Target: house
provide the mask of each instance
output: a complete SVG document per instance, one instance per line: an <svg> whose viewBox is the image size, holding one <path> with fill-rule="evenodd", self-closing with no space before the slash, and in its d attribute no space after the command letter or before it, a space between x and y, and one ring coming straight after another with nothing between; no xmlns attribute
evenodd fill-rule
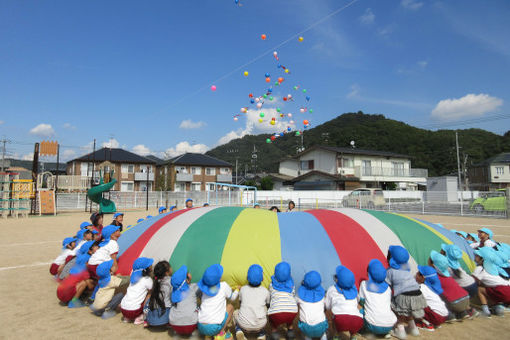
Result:
<svg viewBox="0 0 510 340"><path fill-rule="evenodd" d="M7 158L2 162L0 159L0 167L4 168L6 172L11 172L18 173L20 179L32 179L32 171L33 161L29 160L20 160L11 158ZM49 172L54 175L57 173L57 162L45 162L39 161L39 173ZM66 163L59 163L58 168L58 175L66 175Z"/></svg>
<svg viewBox="0 0 510 340"><path fill-rule="evenodd" d="M300 153L293 157L281 160L279 164L279 173L293 178L294 190L349 190L360 187L390 189L413 190L418 189L418 185L425 185L429 172L425 169L416 169L411 167L411 161L409 156L391 152L326 146L314 146Z"/></svg>
<svg viewBox="0 0 510 340"><path fill-rule="evenodd" d="M89 179L93 176L97 180L101 176L109 176L110 171L114 170L113 175L117 182L112 190L125 192L138 191L154 190L154 182L155 178L154 173L156 165L156 161L119 148L104 148L67 162L67 174Z"/></svg>
<svg viewBox="0 0 510 340"><path fill-rule="evenodd" d="M187 153L171 159L158 167L158 176L164 176L158 179L158 183L167 190L176 191L205 191L214 190L213 186L208 184L216 182L223 183L232 183L232 164L208 155L196 153Z"/></svg>
<svg viewBox="0 0 510 340"><path fill-rule="evenodd" d="M476 190L487 191L510 187L510 152L506 153L501 153L495 156L485 160L477 164L472 165L470 169L468 169L468 176L471 190Z"/></svg>

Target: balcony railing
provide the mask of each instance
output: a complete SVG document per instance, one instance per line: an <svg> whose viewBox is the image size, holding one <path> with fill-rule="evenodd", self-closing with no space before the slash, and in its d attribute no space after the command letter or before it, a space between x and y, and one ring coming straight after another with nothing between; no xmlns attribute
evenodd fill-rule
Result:
<svg viewBox="0 0 510 340"><path fill-rule="evenodd" d="M355 175L358 177L368 176L387 177L399 177L422 178L428 178L428 169L413 168L409 169L405 168L378 167L358 167L360 166L354 168Z"/></svg>
<svg viewBox="0 0 510 340"><path fill-rule="evenodd" d="M217 177L217 182L224 183L231 183L232 181L232 174L218 174Z"/></svg>
<svg viewBox="0 0 510 340"><path fill-rule="evenodd" d="M193 174L181 173L177 173L176 176L176 181L179 182L192 182L193 180Z"/></svg>
<svg viewBox="0 0 510 340"><path fill-rule="evenodd" d="M154 173L148 173L148 174L145 172L136 172L134 178L135 181L145 181L149 180L150 181L154 181Z"/></svg>

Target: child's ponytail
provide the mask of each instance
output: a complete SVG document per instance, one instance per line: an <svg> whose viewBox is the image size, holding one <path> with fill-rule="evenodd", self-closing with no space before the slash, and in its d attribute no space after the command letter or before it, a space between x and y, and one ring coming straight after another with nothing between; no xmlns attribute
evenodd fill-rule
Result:
<svg viewBox="0 0 510 340"><path fill-rule="evenodd" d="M155 265L154 270L154 280L152 292L149 301L149 309L152 310L160 309L160 314L164 313L165 308L166 308L164 300L163 292L161 290L161 281L166 275L166 274L170 269L170 264L166 261L160 261ZM144 272L144 276L146 276L145 271Z"/></svg>

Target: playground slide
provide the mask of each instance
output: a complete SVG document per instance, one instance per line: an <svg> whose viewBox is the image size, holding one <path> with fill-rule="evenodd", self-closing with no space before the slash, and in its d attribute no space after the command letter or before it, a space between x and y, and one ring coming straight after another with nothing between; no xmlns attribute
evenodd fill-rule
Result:
<svg viewBox="0 0 510 340"><path fill-rule="evenodd" d="M88 190L87 194L89 199L94 202L100 205L100 212L105 213L116 213L116 207L115 203L111 200L106 199L102 197L103 192L107 192L111 190L117 181L116 179L112 179L109 183L103 183L101 179L101 184L100 184Z"/></svg>

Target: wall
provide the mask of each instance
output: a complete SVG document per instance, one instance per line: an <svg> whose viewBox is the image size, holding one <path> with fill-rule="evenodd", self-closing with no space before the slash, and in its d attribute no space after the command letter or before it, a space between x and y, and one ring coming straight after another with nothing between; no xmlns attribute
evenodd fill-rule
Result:
<svg viewBox="0 0 510 340"><path fill-rule="evenodd" d="M494 183L510 183L510 165L508 164L496 164L492 163L490 167L491 182ZM497 174L497 170L495 169L498 167L502 167L503 169L503 174Z"/></svg>
<svg viewBox="0 0 510 340"><path fill-rule="evenodd" d="M290 159L292 160L285 160L280 162L279 165L279 173L285 175L293 177L297 177L298 175L298 164L297 160L296 160Z"/></svg>
<svg viewBox="0 0 510 340"><path fill-rule="evenodd" d="M325 172L331 174L337 174L337 167L336 152L329 151L320 149L316 149L305 154L299 158L299 161L303 161L314 160L314 170ZM306 171L301 170L301 175L305 174L305 173L309 171Z"/></svg>

